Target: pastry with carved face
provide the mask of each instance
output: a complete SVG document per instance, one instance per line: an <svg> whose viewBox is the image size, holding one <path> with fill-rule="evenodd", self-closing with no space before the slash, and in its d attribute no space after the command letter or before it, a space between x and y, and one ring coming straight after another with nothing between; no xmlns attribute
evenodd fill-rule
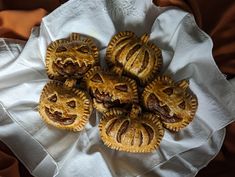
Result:
<svg viewBox="0 0 235 177"><path fill-rule="evenodd" d="M46 68L49 78L54 79L61 80L65 80L68 78L80 79L92 66L96 65L99 61L99 56L98 58L99 53L97 48L95 44L90 38L82 36L81 35L76 33L72 33L69 38L65 39L60 39L53 42L48 46L46 56Z"/></svg>
<svg viewBox="0 0 235 177"><path fill-rule="evenodd" d="M145 84L151 80L152 80L155 75L160 71L162 64L162 57L161 50L154 44L149 41L149 35L145 34L140 38L136 36L134 32L128 31L123 31L125 32L120 32L113 36L107 47L106 56L107 63L111 66L113 71L120 75L124 74L125 75L132 77L138 80L141 84Z"/></svg>
<svg viewBox="0 0 235 177"><path fill-rule="evenodd" d="M67 87L66 85L56 81L51 81L45 85L41 94L39 105L39 112L43 120L47 123L58 128L75 131L79 131L83 129L89 118L92 110L92 105L91 101L86 93L78 89Z"/></svg>
<svg viewBox="0 0 235 177"><path fill-rule="evenodd" d="M131 112L128 112L117 109L112 109L104 114L100 122L99 127L101 139L103 140L104 144L113 149L122 151L138 153L151 152L157 149L164 135L164 129L157 115L150 113L141 113L141 110L139 106L133 105Z"/></svg>
<svg viewBox="0 0 235 177"><path fill-rule="evenodd" d="M125 77L120 77L112 73L105 71L103 71L99 66L95 66L97 67L92 68L85 74L84 79L83 77L87 89L88 89L90 94L93 98L93 104L96 109L100 112L106 112L109 108L116 107L124 107L138 102L138 99L137 86L135 81L129 78Z"/></svg>
<svg viewBox="0 0 235 177"><path fill-rule="evenodd" d="M182 80L176 83L175 83L171 77L167 76L159 76L153 81L147 85L143 92L142 97L143 103L145 107L149 110L161 115L161 120L165 128L174 131L178 131L183 128L187 126L193 119L195 115L197 108L198 104L196 95L189 89L189 82L185 80Z"/></svg>

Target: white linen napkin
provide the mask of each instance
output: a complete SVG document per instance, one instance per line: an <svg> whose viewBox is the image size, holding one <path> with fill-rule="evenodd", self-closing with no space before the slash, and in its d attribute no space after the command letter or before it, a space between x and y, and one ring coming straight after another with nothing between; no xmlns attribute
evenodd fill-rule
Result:
<svg viewBox="0 0 235 177"><path fill-rule="evenodd" d="M182 164L196 163L190 159L196 157L195 149L205 146L209 149L207 159L213 158L209 154L210 148L208 143L218 131L234 120L235 116L235 99L233 87L220 72L215 64L211 53L212 49L211 39L197 27L191 15L178 9L172 9L158 8L152 4L150 0L125 0L117 1L111 0L107 1L103 0L88 1L84 0L71 0L60 7L43 19L40 29L35 29L18 58L11 61L6 65L0 61L0 99L2 106L2 111L6 115L0 123L0 137L16 152L24 152L21 158L35 176L106 176L143 176L153 170L154 175L159 174L157 168L177 158L182 159L182 154L189 152ZM52 41L69 36L73 31L90 36L95 40L101 52L101 59L103 64L106 46L113 35L119 31L130 30L140 35L146 32L150 33L150 40L155 43L162 49L164 66L162 74L170 74L177 80L186 78L190 80L190 87L197 96L199 104L195 118L191 124L177 134L166 131L159 149L152 153L142 154L132 154L112 150L103 145L99 137L97 125L100 117L94 112L84 130L77 133L62 131L47 125L42 121L38 113L37 108L41 90L48 80L45 70L45 55L47 45ZM212 147L214 153L219 149ZM14 136L17 132L17 142ZM32 157L26 154L32 152ZM195 175L195 170L190 173Z"/></svg>

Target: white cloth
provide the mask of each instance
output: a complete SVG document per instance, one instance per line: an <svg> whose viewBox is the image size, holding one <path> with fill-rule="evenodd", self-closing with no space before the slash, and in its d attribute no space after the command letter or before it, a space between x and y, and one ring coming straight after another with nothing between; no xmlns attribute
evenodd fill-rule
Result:
<svg viewBox="0 0 235 177"><path fill-rule="evenodd" d="M178 9L166 9L158 8L152 4L150 0L122 0L118 1L112 0L107 1L103 0L88 1L84 0L71 0L60 7L44 18L40 27L35 29L18 58L10 57L8 61L0 59L0 100L2 108L0 114L0 139L6 142L35 176L74 176L91 177L96 176L101 177L118 176L170 176L195 175L199 169L205 165L218 152L223 139L225 126L235 119L235 99L233 87L224 77L217 68L211 53L212 49L211 39L197 27L191 15ZM162 49L164 66L162 74L170 74L177 80L186 78L190 80L190 87L197 96L199 104L195 118L189 126L178 133L166 132L159 149L155 152L146 154L134 154L115 151L104 146L100 139L97 126L99 119L98 115L94 112L84 130L77 133L62 131L44 124L39 115L37 109L39 99L42 88L48 80L45 70L45 59L46 47L50 42L60 38L68 37L71 32L76 32L88 35L94 38L101 53L101 58L103 62L106 47L110 39L117 31L131 30L140 35L147 31L150 35L150 40L158 45ZM205 158L197 158L199 153ZM163 166L165 170L160 170Z"/></svg>

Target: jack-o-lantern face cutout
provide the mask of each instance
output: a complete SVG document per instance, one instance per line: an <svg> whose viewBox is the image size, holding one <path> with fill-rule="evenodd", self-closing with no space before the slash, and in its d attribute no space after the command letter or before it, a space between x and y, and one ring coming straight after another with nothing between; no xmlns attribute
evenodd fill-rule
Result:
<svg viewBox="0 0 235 177"><path fill-rule="evenodd" d="M106 112L109 108L114 107L121 107L126 106L129 104L138 102L138 99L137 86L135 81L129 78L125 77L119 77L115 74L106 72L101 70L101 68L97 66L91 69L85 74L84 79L86 86L93 98L94 106L98 111L102 112Z"/></svg>
<svg viewBox="0 0 235 177"><path fill-rule="evenodd" d="M47 49L46 60L46 67L49 78L53 79L64 80L67 78L73 78L78 79L82 77L91 67L97 64L98 64L98 50L94 42L89 38L87 38L83 37L76 33L72 33L68 39L63 39L57 40L53 42L49 45Z"/></svg>
<svg viewBox="0 0 235 177"><path fill-rule="evenodd" d="M122 74L130 76L137 79L141 84L145 84L151 80L152 80L154 76L159 72L162 65L162 56L161 51L155 44L148 42L149 37L146 33L139 39L134 33L129 31L124 32L120 32L112 37L111 41L108 45L106 55L106 59L109 65L112 67L113 71L120 75Z"/></svg>
<svg viewBox="0 0 235 177"><path fill-rule="evenodd" d="M44 86L40 99L39 106L39 112L41 116L45 122L58 128L75 131L79 131L83 129L88 120L92 110L92 105L88 95L84 92L74 88L70 88L60 83L55 81L51 81Z"/></svg>
<svg viewBox="0 0 235 177"><path fill-rule="evenodd" d="M170 130L174 131L178 131L188 125L193 119L195 115L198 105L197 98L192 92L189 88L189 83L185 80L180 81L176 83L168 76L159 76L152 82L146 86L142 95L143 103L146 108L151 111L158 113L160 113L162 122L165 127Z"/></svg>
<svg viewBox="0 0 235 177"><path fill-rule="evenodd" d="M161 141L164 134L164 128L159 120L158 116L150 113L140 113L139 107L133 107L130 113L124 112L117 109L113 109L105 113L102 118L99 126L101 139L103 140L104 144L113 149L122 151L139 153L150 152L154 151L159 146Z"/></svg>

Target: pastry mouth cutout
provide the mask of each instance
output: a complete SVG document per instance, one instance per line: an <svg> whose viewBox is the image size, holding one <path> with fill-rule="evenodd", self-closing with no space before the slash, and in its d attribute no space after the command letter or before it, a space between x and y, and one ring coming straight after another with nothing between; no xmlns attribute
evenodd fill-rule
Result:
<svg viewBox="0 0 235 177"><path fill-rule="evenodd" d="M157 113L161 115L161 120L165 128L174 131L178 131L183 128L187 126L193 119L195 115L197 109L198 103L196 95L189 89L189 82L186 80L182 80L176 83L175 83L171 77L167 76L159 76L153 81L147 85L143 92L142 97L142 102L146 109L153 112Z"/></svg>
<svg viewBox="0 0 235 177"><path fill-rule="evenodd" d="M84 92L78 89L69 87L66 85L70 85L68 83L64 84L57 81L50 81L45 85L41 94L39 105L39 112L43 120L50 125L54 126L58 128L63 129L75 131L79 131L83 129L89 118L92 110L92 106L91 101L88 95Z"/></svg>
<svg viewBox="0 0 235 177"><path fill-rule="evenodd" d="M106 53L106 60L109 65L113 71L120 75L124 74L133 78L137 80L143 85L152 80L156 74L158 74L163 64L161 50L154 44L149 41L149 35L143 34L140 38L136 36L134 32L128 31L123 31L125 32L120 32L114 35L108 45Z"/></svg>
<svg viewBox="0 0 235 177"><path fill-rule="evenodd" d="M87 71L91 66L91 64L86 63L88 62L80 61L76 61L76 60L73 56L65 55L63 56L67 59L63 60L62 58L58 58L54 61L52 67L53 65L54 70L60 74L60 75L70 77L80 77L87 72Z"/></svg>
<svg viewBox="0 0 235 177"><path fill-rule="evenodd" d="M179 117L174 113L173 114L169 107L165 104L161 103L156 96L152 93L148 96L146 103L148 105L146 106L150 109L148 110L152 110L158 112L163 116L161 117L164 122L169 123L174 123L182 121L183 118ZM182 103L179 105L178 105L180 108L182 104L182 108L183 110L185 106L185 102L183 100Z"/></svg>
<svg viewBox="0 0 235 177"><path fill-rule="evenodd" d="M60 111L56 111L54 112L49 109L51 108L45 107L45 112L49 119L50 119L55 122L57 122L63 125L69 125L73 123L74 123L74 122L77 117L77 115L68 115L65 117L63 117L63 113Z"/></svg>
<svg viewBox="0 0 235 177"><path fill-rule="evenodd" d="M99 89L94 90L96 91L92 91L91 95L95 98L96 103L103 103L103 104L105 108L109 108L117 106L120 106L124 103L120 103L122 102L118 99L114 99L114 97L111 93L99 91Z"/></svg>
<svg viewBox="0 0 235 177"><path fill-rule="evenodd" d="M99 64L99 52L94 42L91 38L83 36L77 33L72 33L68 38L60 39L53 42L47 47L46 60L46 69L49 79L64 80L68 78L72 78L79 79L93 66Z"/></svg>
<svg viewBox="0 0 235 177"><path fill-rule="evenodd" d="M103 71L100 67L96 66L91 69L85 74L84 79L83 79L87 88L94 99L93 98L94 105L97 110L101 112L106 112L109 108L114 107L121 107L129 105L133 103L137 103L138 101L138 95L137 86L135 81L129 78L125 77L120 77L116 75L113 73L109 73L105 71Z"/></svg>
<svg viewBox="0 0 235 177"><path fill-rule="evenodd" d="M127 152L140 153L152 152L158 148L162 139L164 135L164 129L158 117L151 113L141 113L141 110L139 106L133 105L131 110L129 113L125 110L117 109L112 109L108 112L105 113L101 119L99 126L100 134L101 138L105 145L113 149Z"/></svg>

